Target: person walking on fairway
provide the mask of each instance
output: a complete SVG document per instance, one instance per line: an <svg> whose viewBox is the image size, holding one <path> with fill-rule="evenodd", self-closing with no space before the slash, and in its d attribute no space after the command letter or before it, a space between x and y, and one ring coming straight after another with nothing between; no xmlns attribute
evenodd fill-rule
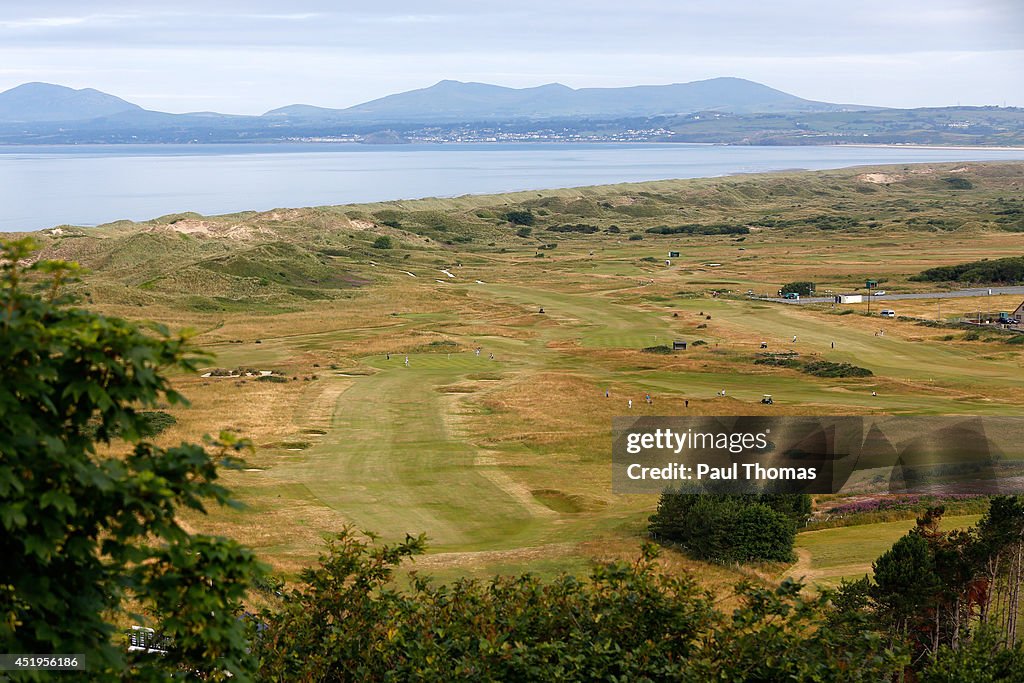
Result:
<svg viewBox="0 0 1024 683"><path fill-rule="evenodd" d="M390 358L390 353L387 353L386 356L386 358L389 362Z"/></svg>
<svg viewBox="0 0 1024 683"><path fill-rule="evenodd" d="M835 343L833 340L831 343L831 348L834 349L835 347Z"/></svg>
<svg viewBox="0 0 1024 683"><path fill-rule="evenodd" d="M605 395L606 399L607 397L608 399L610 394L608 389L606 389Z"/></svg>
<svg viewBox="0 0 1024 683"><path fill-rule="evenodd" d="M688 408L689 401L690 400L686 399L684 401L684 407L687 408Z"/></svg>
<svg viewBox="0 0 1024 683"><path fill-rule="evenodd" d="M797 341L797 337L795 334L792 339L792 343L795 343Z"/></svg>
<svg viewBox="0 0 1024 683"><path fill-rule="evenodd" d="M632 407L632 399L628 399L628 408L631 409Z"/></svg>
<svg viewBox="0 0 1024 683"><path fill-rule="evenodd" d="M648 404L652 404L652 400L650 395L648 392L645 397L645 399Z"/></svg>
<svg viewBox="0 0 1024 683"><path fill-rule="evenodd" d="M410 364L408 355L406 355L405 358L404 363L406 367L409 367L409 363Z"/></svg>

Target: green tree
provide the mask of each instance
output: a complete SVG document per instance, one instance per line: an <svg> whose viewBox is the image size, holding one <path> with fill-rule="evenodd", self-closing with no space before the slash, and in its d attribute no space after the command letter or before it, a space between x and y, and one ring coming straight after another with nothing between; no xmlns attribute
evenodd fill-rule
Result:
<svg viewBox="0 0 1024 683"><path fill-rule="evenodd" d="M1018 683L1024 679L1024 643L1018 642L1007 647L1002 639L992 629L982 628L970 641L957 648L943 646L927 663L918 679L922 683Z"/></svg>
<svg viewBox="0 0 1024 683"><path fill-rule="evenodd" d="M808 281L795 281L783 285L781 289L781 294L791 293L795 293L801 296L812 296L815 292L815 283Z"/></svg>
<svg viewBox="0 0 1024 683"><path fill-rule="evenodd" d="M196 358L185 339L156 324L146 327L74 307L60 287L76 270L64 262L29 261L35 244L25 239L0 244L0 457L0 651L11 653L85 653L93 676L128 672L136 680L167 678L167 669L216 680L232 671L237 681L246 677L244 628L236 616L249 579L258 567L251 553L232 541L187 533L176 520L181 509L204 510L204 501L231 504L228 491L216 482L218 465L233 467L242 444L226 438L204 446L189 444L164 449L144 439L150 427L142 409L186 402L170 385L163 372L172 369L195 371ZM128 605L150 614L158 630L173 640L169 655L129 661L116 639L114 622L132 619ZM107 448L115 438L127 442L123 449Z"/></svg>
<svg viewBox="0 0 1024 683"><path fill-rule="evenodd" d="M386 235L381 236L377 237L372 246L377 249L393 249L393 241L391 237Z"/></svg>
<svg viewBox="0 0 1024 683"><path fill-rule="evenodd" d="M919 617L923 611L923 607L932 601L940 585L933 554L926 539L922 535L911 532L900 539L872 564L875 584L872 596L881 609L900 628L906 626L909 621Z"/></svg>
<svg viewBox="0 0 1024 683"><path fill-rule="evenodd" d="M810 511L810 497L805 495L767 494L682 494L669 491L661 496L657 512L650 519L649 531L655 539L677 543L696 557L718 562L787 561L792 560L796 529L804 524Z"/></svg>

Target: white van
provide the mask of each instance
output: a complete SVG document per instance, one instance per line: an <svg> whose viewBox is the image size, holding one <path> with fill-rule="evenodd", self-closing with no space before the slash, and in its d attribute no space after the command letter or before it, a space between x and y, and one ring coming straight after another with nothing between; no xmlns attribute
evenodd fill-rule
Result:
<svg viewBox="0 0 1024 683"><path fill-rule="evenodd" d="M891 318L895 318L896 314L894 310L890 309L883 309L880 313L881 317Z"/></svg>

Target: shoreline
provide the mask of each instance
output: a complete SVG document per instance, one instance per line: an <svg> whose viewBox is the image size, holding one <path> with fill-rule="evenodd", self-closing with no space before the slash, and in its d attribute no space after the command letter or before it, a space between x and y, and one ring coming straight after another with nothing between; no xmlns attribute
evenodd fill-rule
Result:
<svg viewBox="0 0 1024 683"><path fill-rule="evenodd" d="M327 141L271 140L249 140L241 141L190 143L184 142L35 143L0 143L0 155L23 152L27 149L96 149L187 148L197 150L194 154L201 155L204 148L227 147L286 146L320 148L341 147L364 148L404 148L429 147L434 149L447 147L452 148L479 146L489 148L542 146L654 146L677 147L685 146L760 149L864 148L887 149L910 149L956 151L1024 151L1024 145L1017 146L959 145L944 144L934 145L911 143L844 143L778 145L760 144L739 144L727 142L678 142L659 140L623 141L617 140L534 140L443 142L417 140L399 143L370 143L348 140Z"/></svg>
<svg viewBox="0 0 1024 683"><path fill-rule="evenodd" d="M877 148L900 149L932 149L948 151L968 150L977 151L983 151L987 150L996 151L1019 151L1024 152L1024 145L1020 146L996 146L974 145L939 145L905 144L892 143L888 144L878 143L842 143L833 146L840 147ZM826 145L814 145L817 146L828 146Z"/></svg>

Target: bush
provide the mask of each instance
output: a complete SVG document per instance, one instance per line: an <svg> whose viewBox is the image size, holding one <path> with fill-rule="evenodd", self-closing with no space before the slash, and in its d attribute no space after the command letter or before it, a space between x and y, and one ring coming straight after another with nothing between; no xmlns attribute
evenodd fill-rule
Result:
<svg viewBox="0 0 1024 683"><path fill-rule="evenodd" d="M637 234L631 234L628 239L630 241L640 241L644 238L641 235Z"/></svg>
<svg viewBox="0 0 1024 683"><path fill-rule="evenodd" d="M804 523L810 511L810 498L806 496L727 494L680 494L668 492L661 496L657 513L650 518L649 531L655 539L677 543L697 558L716 562L789 561L793 559L793 548L797 526Z"/></svg>
<svg viewBox="0 0 1024 683"><path fill-rule="evenodd" d="M595 226L587 224L566 224L564 225L557 225L547 228L547 231L565 233L571 233L592 234L598 232L599 229Z"/></svg>
<svg viewBox="0 0 1024 683"><path fill-rule="evenodd" d="M797 369L802 367L802 363L795 358L770 356L756 358L753 364L760 365Z"/></svg>
<svg viewBox="0 0 1024 683"><path fill-rule="evenodd" d="M370 545L348 529L330 540L317 568L304 569L297 587L286 592L278 609L264 609L253 629L253 653L259 663L258 679L273 681L550 681L806 681L842 680L848 683L889 680L908 663L898 644L893 648L869 631L847 640L824 620L828 596L801 597L801 584L787 580L775 589L740 583L726 614L694 580L660 571L655 548L646 545L636 562L599 563L585 580L565 575L546 582L534 575L496 577L487 582L462 579L451 585L435 585L426 578L414 577L408 590L396 590L392 576L402 560L423 551L423 538L409 538L395 546Z"/></svg>
<svg viewBox="0 0 1024 683"><path fill-rule="evenodd" d="M970 284L1012 284L1024 282L1024 257L1009 257L997 259L986 259L957 265L936 267L923 271L917 275L910 277L911 281L932 282L956 282Z"/></svg>
<svg viewBox="0 0 1024 683"><path fill-rule="evenodd" d="M502 216L504 220L514 225L532 226L535 222L535 216L528 210L512 210L507 212Z"/></svg>
<svg viewBox="0 0 1024 683"><path fill-rule="evenodd" d="M974 186L968 179L960 177L947 177L942 179L950 188L960 190L968 190L973 188Z"/></svg>
<svg viewBox="0 0 1024 683"><path fill-rule="evenodd" d="M377 249L393 249L393 241L391 237L386 235L381 236L377 237L372 246Z"/></svg>
<svg viewBox="0 0 1024 683"><path fill-rule="evenodd" d="M656 345L654 346L646 347L641 350L646 353L663 354L670 354L673 352L672 347L665 345Z"/></svg>
<svg viewBox="0 0 1024 683"><path fill-rule="evenodd" d="M689 235L720 235L749 234L749 227L729 224L714 224L710 225L692 224L677 226L659 226L647 229L646 232L651 234L672 235L684 234Z"/></svg>
<svg viewBox="0 0 1024 683"><path fill-rule="evenodd" d="M838 363L827 361L812 361L805 364L801 370L805 373L820 377L835 378L867 377L873 375L872 371L868 369L847 363Z"/></svg>
<svg viewBox="0 0 1024 683"><path fill-rule="evenodd" d="M522 238L528 238L532 232L532 228L527 226L523 226L516 231L516 235Z"/></svg>

